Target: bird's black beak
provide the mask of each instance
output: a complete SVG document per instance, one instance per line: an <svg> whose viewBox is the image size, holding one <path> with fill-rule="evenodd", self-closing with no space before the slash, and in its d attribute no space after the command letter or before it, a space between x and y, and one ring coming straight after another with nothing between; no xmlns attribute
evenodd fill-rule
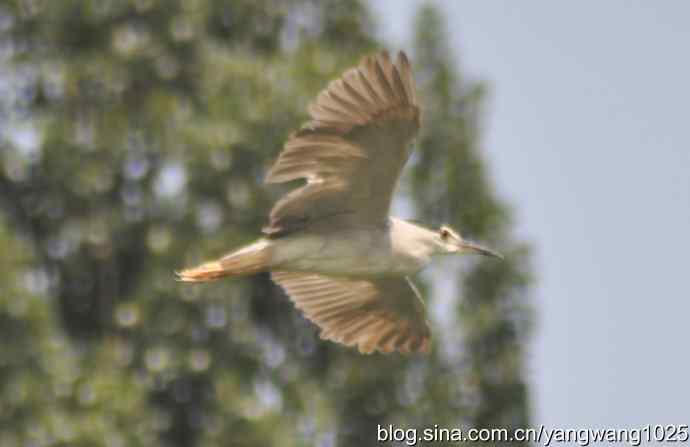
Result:
<svg viewBox="0 0 690 447"><path fill-rule="evenodd" d="M498 258L502 260L504 259L503 255L499 254L499 253L481 245L471 242L465 241L460 242L461 251L476 253L485 256L489 256Z"/></svg>

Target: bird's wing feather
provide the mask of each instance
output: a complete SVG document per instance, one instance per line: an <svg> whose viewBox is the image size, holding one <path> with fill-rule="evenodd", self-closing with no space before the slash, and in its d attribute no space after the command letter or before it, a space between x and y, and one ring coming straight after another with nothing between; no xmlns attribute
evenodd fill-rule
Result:
<svg viewBox="0 0 690 447"><path fill-rule="evenodd" d="M283 272L272 272L272 279L282 287L305 316L321 328L321 338L331 340L349 346L357 346L361 353L370 353L377 350L386 353L397 351L405 353L418 352L427 354L430 350L430 331L425 316L424 304L413 284L406 278L355 279L330 277L311 273Z"/></svg>
<svg viewBox="0 0 690 447"><path fill-rule="evenodd" d="M419 129L420 116L411 69L407 58L401 51L394 66L386 51L364 59L359 66L351 69L321 92L308 109L312 120L289 138L281 154L267 175L266 183L280 183L302 178L307 180L307 184L287 194L274 207L264 232L270 235L277 235L303 228L316 220L337 216L355 223L380 224L386 221L391 200L400 173L410 153L410 144Z"/></svg>

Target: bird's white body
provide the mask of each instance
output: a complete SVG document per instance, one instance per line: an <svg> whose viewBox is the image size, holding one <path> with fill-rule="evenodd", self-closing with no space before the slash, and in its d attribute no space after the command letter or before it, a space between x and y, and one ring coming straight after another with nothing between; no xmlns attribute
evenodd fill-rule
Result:
<svg viewBox="0 0 690 447"><path fill-rule="evenodd" d="M299 233L276 239L262 239L257 246L269 251L271 269L279 269L319 273L328 275L357 277L404 276L413 274L424 268L430 261L435 248L436 233L400 219L391 218L388 227L359 227L343 229L331 232Z"/></svg>

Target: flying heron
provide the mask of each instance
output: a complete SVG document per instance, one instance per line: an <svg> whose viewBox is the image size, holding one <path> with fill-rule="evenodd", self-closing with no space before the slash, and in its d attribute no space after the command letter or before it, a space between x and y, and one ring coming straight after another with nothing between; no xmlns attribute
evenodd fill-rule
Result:
<svg viewBox="0 0 690 447"><path fill-rule="evenodd" d="M306 184L288 193L275 204L260 239L218 259L177 273L180 281L197 282L270 271L272 279L283 288L299 310L322 330L319 337L358 348L361 353L381 352L430 352L431 339L424 303L409 277L424 268L434 255L475 253L500 257L496 252L464 239L449 227L431 230L389 215L391 200L401 171L411 152L411 144L420 126L420 110L409 61L403 51L398 54L396 63L384 52L363 58L361 63L330 83L309 106L310 121L289 137L281 154L268 173L265 183L280 183L305 178Z"/></svg>

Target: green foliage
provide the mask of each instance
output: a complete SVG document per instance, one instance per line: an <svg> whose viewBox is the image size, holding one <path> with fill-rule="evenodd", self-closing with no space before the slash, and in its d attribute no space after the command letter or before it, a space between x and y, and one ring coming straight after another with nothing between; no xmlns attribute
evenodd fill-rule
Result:
<svg viewBox="0 0 690 447"><path fill-rule="evenodd" d="M493 197L477 149L477 115L484 88L461 82L444 48L441 22L431 9L422 11L413 63L424 90L425 130L411 176L410 197L424 219L449 222L484 240L496 242L509 256L509 263L479 263L458 274L464 298L454 305L460 325L434 331L438 345L431 357L367 356L318 340L315 328L301 317L267 275L194 287L174 282L172 272L255 238L273 201L282 192L262 185L263 173L279 151L286 136L304 120L306 103L334 76L376 47L366 9L357 1L178 0L43 1L17 0L0 5L0 55L12 68L0 70L0 87L8 91L0 107L0 334L4 340L0 360L0 446L17 445L251 445L376 444L376 425L392 423L402 427L443 426L518 426L527 424L527 394L521 372L527 325L525 249L510 241L508 211ZM464 337L465 348L459 353L446 348Z"/></svg>

